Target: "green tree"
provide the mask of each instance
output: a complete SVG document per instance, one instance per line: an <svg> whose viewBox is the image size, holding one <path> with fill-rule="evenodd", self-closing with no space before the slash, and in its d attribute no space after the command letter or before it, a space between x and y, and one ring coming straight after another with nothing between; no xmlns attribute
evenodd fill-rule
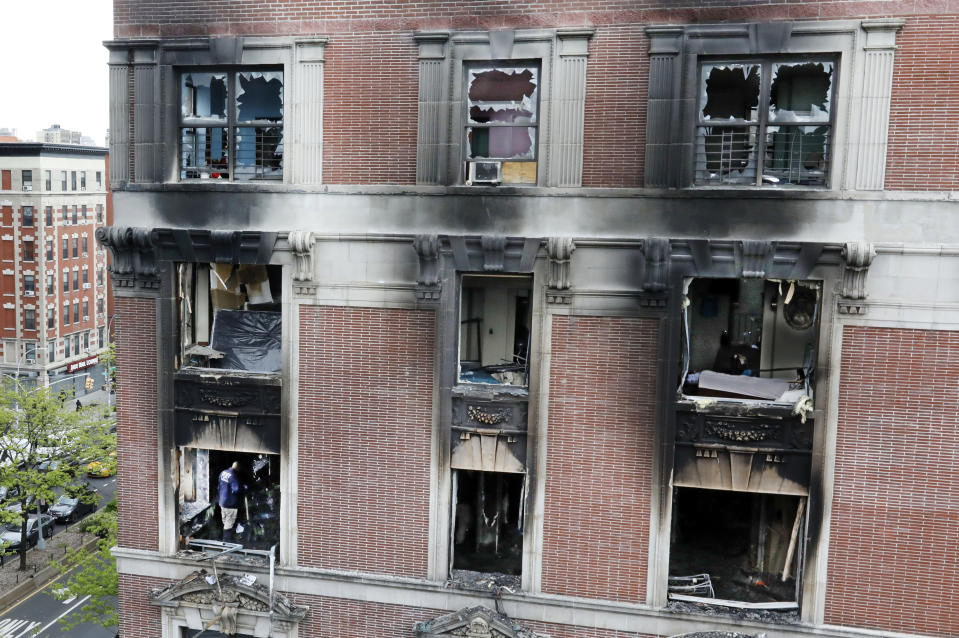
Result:
<svg viewBox="0 0 959 638"><path fill-rule="evenodd" d="M115 559L110 550L116 544L117 528L117 514L115 498L102 510L86 518L78 528L85 533L95 534L98 538L96 549L78 548L68 549L65 558L56 564L61 573L69 573L70 577L62 588L56 592L60 599L91 597L81 607L79 613L66 616L60 621L65 630L86 622L98 624L105 627L115 627L118 623L118 613L113 598L118 590Z"/></svg>
<svg viewBox="0 0 959 638"><path fill-rule="evenodd" d="M4 456L0 465L0 485L8 490L0 505L0 522L12 530L19 528L21 540L26 538L28 516L37 512L38 506L51 503L63 492L94 503L98 495L83 488L81 479L87 462L96 459L110 459L116 448L115 435L111 433L106 409L102 406L93 406L76 411L70 403L66 408L60 397L48 388L27 388L16 382L6 382L0 392L0 448ZM27 542L20 542L20 570L26 570ZM40 464L52 460L58 462L45 467ZM6 543L0 550L6 552Z"/></svg>

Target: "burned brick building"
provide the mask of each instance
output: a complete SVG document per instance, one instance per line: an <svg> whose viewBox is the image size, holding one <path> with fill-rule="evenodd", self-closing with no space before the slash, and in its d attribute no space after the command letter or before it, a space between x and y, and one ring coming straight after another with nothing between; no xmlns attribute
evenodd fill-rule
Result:
<svg viewBox="0 0 959 638"><path fill-rule="evenodd" d="M952 124L959 93L959 18L947 3L743 2L316 2L115 2L115 40L109 41L115 225L97 232L111 254L117 300L120 530L117 555L122 636L404 637L662 637L709 631L774 636L949 636L959 634L959 480L959 222L959 132Z"/></svg>

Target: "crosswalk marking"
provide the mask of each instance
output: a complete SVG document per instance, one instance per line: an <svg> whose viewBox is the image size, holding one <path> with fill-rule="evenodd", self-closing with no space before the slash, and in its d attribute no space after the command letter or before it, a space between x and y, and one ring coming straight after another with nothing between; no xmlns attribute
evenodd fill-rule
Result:
<svg viewBox="0 0 959 638"><path fill-rule="evenodd" d="M0 638L20 638L29 635L34 629L40 625L40 622L27 620L23 620L12 618L0 620Z"/></svg>

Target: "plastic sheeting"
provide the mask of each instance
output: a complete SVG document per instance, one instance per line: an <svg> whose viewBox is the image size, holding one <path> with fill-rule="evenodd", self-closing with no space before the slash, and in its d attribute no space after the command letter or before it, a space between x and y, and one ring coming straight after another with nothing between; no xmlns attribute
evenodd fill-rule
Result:
<svg viewBox="0 0 959 638"><path fill-rule="evenodd" d="M218 367L229 369L268 373L280 373L282 366L281 335L281 313L277 312L234 310L218 310L215 314L212 333L211 347L225 355L218 362Z"/></svg>

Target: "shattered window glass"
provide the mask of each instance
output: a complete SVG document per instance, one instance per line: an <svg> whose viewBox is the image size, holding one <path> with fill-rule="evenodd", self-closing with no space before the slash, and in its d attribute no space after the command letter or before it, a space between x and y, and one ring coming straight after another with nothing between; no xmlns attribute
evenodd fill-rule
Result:
<svg viewBox="0 0 959 638"><path fill-rule="evenodd" d="M207 120L226 121L227 117L226 109L227 101L227 74L215 73L187 73L182 75L181 106L182 119L184 123Z"/></svg>
<svg viewBox="0 0 959 638"><path fill-rule="evenodd" d="M770 90L769 111L770 120L778 122L829 122L833 67L832 62L810 62L798 64L779 63L773 65L773 78Z"/></svg>
<svg viewBox="0 0 959 638"><path fill-rule="evenodd" d="M695 179L697 184L735 184L759 186L827 186L831 154L830 149L834 61L819 61L785 61L779 62L709 63L702 66L700 77L699 121L696 134Z"/></svg>
<svg viewBox="0 0 959 638"><path fill-rule="evenodd" d="M757 121L757 109L759 101L761 71L758 65L729 64L731 65L711 65L703 68L703 89L701 99L702 119L707 120L724 119L728 120Z"/></svg>
<svg viewBox="0 0 959 638"><path fill-rule="evenodd" d="M235 180L282 179L283 133L283 71L239 71L234 73L192 72L181 74L181 179L231 179Z"/></svg>
<svg viewBox="0 0 959 638"><path fill-rule="evenodd" d="M535 165L537 140L539 84L539 66L535 64L495 64L483 63L466 68L466 160L503 160L503 181L519 183L535 182L536 176ZM532 169L523 169L516 162L526 162Z"/></svg>

